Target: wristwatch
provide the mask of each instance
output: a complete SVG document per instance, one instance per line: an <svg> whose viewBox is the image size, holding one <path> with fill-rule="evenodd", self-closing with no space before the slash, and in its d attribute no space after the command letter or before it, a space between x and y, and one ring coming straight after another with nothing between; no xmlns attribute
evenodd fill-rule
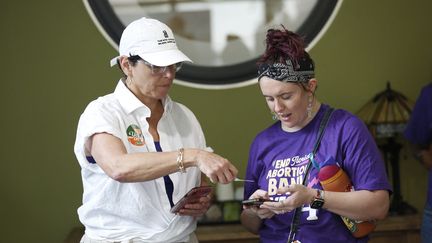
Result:
<svg viewBox="0 0 432 243"><path fill-rule="evenodd" d="M316 189L317 193L315 197L313 199L310 204L310 207L314 209L318 209L322 208L325 202L324 197L324 191L319 189Z"/></svg>

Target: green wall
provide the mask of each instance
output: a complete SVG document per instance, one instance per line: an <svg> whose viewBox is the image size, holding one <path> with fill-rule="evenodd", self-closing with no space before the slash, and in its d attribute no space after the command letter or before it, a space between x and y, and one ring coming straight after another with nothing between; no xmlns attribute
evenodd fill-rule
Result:
<svg viewBox="0 0 432 243"><path fill-rule="evenodd" d="M1 232L2 242L61 242L72 228L79 225L76 210L81 201L82 188L79 167L72 152L77 121L86 104L91 100L113 90L119 76L117 70L109 68L108 61L117 53L101 35L89 17L81 1L22 1L3 0L0 4L0 52L2 56L0 63L2 78L0 102L2 112L1 121L2 137L0 175L0 214L3 221ZM352 1L346 0L331 27L311 52L316 62L319 85L318 95L323 102L355 112L376 93L384 89L387 81L391 80L393 88L415 100L421 87L432 79L432 29L431 0L413 0L408 2L399 0L374 0ZM257 85L228 90L203 90L174 85L171 96L192 109L200 120L207 136L208 145L235 163L243 177L249 144L256 133L272 123L271 117L260 94ZM420 209L425 199L426 173L418 163L410 158L405 148L402 152L402 194L408 202Z"/></svg>

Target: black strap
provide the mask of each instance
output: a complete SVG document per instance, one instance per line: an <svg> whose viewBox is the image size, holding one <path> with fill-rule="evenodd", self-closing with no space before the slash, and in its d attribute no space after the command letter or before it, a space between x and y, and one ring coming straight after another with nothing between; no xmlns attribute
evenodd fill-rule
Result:
<svg viewBox="0 0 432 243"><path fill-rule="evenodd" d="M302 185L306 185L307 178L311 168L312 163L312 159L315 155L320 145L324 132L329 120L332 113L333 113L334 109L330 107L326 112L320 124L317 140L314 146L312 154L312 158L310 159L306 169L305 175L302 182ZM291 224L289 237L287 243L291 243L296 233L297 233L300 219L300 215L302 208L302 206L295 208L295 210L294 215Z"/></svg>

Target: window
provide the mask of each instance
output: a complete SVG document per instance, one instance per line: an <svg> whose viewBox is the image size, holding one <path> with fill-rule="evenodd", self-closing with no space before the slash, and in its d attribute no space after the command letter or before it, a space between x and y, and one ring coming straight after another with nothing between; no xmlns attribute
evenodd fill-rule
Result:
<svg viewBox="0 0 432 243"><path fill-rule="evenodd" d="M85 5L99 29L110 43L117 48L123 29L132 21L144 16L157 19L167 24L173 31L176 36L177 44L181 50L193 60L194 64L185 64L177 74L177 83L189 86L213 89L236 87L256 83L256 76L257 72L255 62L264 50L264 40L267 29L282 24L288 29L294 31L303 36L308 44L308 51L317 42L332 21L343 0L209 0L205 1L199 0L84 0Z"/></svg>

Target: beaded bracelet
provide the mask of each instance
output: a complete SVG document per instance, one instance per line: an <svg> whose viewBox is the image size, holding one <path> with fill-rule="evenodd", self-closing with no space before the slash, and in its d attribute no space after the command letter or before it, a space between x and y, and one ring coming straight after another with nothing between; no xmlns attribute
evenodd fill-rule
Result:
<svg viewBox="0 0 432 243"><path fill-rule="evenodd" d="M177 164L179 169L181 173L185 173L186 171L184 165L184 148L180 148L178 152L177 159Z"/></svg>

